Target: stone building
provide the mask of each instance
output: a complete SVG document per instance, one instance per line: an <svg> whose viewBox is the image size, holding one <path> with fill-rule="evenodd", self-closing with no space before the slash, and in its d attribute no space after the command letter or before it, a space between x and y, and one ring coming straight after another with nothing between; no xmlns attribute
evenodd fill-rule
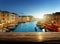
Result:
<svg viewBox="0 0 60 44"><path fill-rule="evenodd" d="M15 29L15 25L18 25L18 18L19 18L17 14L13 13L9 13L9 14L8 18L9 16L8 21L8 28L12 28L11 29L14 27Z"/></svg>
<svg viewBox="0 0 60 44"><path fill-rule="evenodd" d="M0 32L5 32L10 30L14 28L19 24L17 23L29 22L33 21L34 19L34 17L32 16L19 16L15 13L11 13L7 11L0 11Z"/></svg>
<svg viewBox="0 0 60 44"><path fill-rule="evenodd" d="M48 30L49 31L56 32L60 32L60 12L56 12L56 13L49 14L45 14L44 17L44 19L38 22L37 25L41 26L41 27L46 29L46 32Z"/></svg>
<svg viewBox="0 0 60 44"><path fill-rule="evenodd" d="M0 11L0 30L2 31L6 29L11 29L16 27L14 26L18 24L18 17L19 19L18 15L14 14L16 13L11 13L7 11Z"/></svg>
<svg viewBox="0 0 60 44"><path fill-rule="evenodd" d="M60 27L60 12L55 12L57 13L53 13L53 18L56 23L56 25L59 25Z"/></svg>
<svg viewBox="0 0 60 44"><path fill-rule="evenodd" d="M45 17L46 21L52 23L50 22L55 22L56 25L60 25L60 12L58 12L54 13L45 15Z"/></svg>
<svg viewBox="0 0 60 44"><path fill-rule="evenodd" d="M26 22L30 22L34 20L34 17L32 16L19 16L19 22L21 23Z"/></svg>

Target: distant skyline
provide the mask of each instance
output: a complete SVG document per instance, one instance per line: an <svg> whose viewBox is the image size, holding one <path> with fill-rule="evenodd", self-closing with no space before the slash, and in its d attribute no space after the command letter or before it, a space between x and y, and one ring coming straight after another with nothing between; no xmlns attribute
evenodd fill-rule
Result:
<svg viewBox="0 0 60 44"><path fill-rule="evenodd" d="M56 12L60 12L60 0L0 0L0 10L12 12L16 13L20 15L32 15L36 17L37 15L38 17L44 15L42 14L47 14Z"/></svg>

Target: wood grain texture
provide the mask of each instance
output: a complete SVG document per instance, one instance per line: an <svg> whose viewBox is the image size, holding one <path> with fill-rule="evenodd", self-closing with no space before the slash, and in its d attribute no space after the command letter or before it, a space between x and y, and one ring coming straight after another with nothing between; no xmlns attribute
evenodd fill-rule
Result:
<svg viewBox="0 0 60 44"><path fill-rule="evenodd" d="M0 33L0 41L12 41L25 42L39 42L52 41L59 41L60 43L60 33L58 32L18 32L20 33L16 32L8 32L4 33Z"/></svg>

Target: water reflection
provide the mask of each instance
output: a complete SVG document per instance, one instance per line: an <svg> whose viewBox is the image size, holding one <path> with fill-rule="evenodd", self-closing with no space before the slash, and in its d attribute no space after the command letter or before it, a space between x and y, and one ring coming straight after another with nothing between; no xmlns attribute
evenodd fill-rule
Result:
<svg viewBox="0 0 60 44"><path fill-rule="evenodd" d="M33 22L22 23L18 25L19 26L15 28L12 32L36 32L36 29L34 28L37 28L37 32L41 32L43 31L36 26L37 21L33 21Z"/></svg>

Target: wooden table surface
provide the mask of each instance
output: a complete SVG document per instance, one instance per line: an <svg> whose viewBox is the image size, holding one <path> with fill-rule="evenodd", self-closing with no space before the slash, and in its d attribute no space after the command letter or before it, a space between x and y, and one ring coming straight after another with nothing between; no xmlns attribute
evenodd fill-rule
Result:
<svg viewBox="0 0 60 44"><path fill-rule="evenodd" d="M58 32L8 32L4 33L0 33L0 41L12 41L16 42L14 41L23 42L45 42L48 41L46 42L50 41L52 42L52 41L56 42L54 41L58 42L56 41L60 42L60 33Z"/></svg>

